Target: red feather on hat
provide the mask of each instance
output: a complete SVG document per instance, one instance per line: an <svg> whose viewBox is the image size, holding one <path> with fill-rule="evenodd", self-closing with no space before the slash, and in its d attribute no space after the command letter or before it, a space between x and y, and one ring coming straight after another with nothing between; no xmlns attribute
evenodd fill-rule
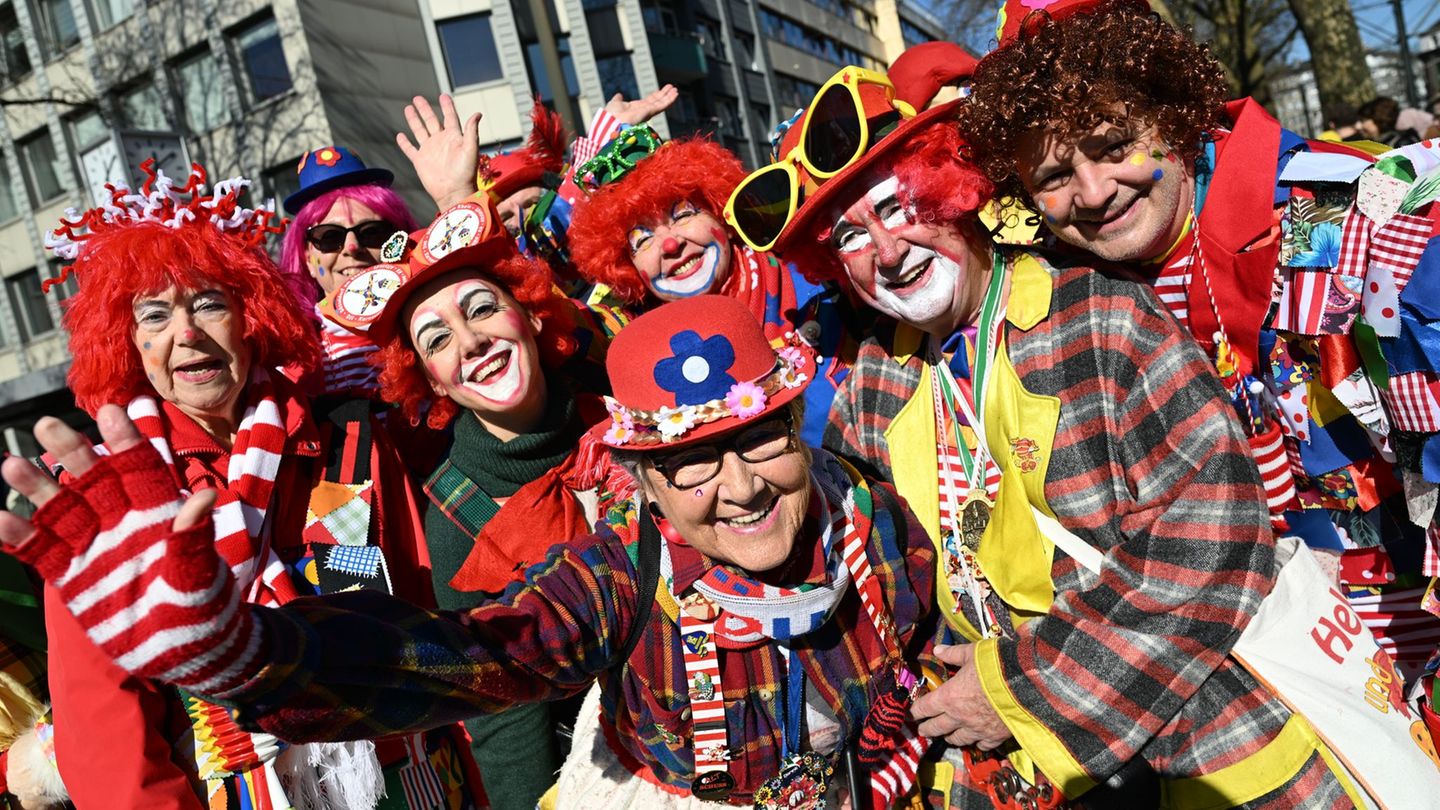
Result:
<svg viewBox="0 0 1440 810"><path fill-rule="evenodd" d="M563 121L559 114L547 108L537 95L531 113L531 130L527 139L526 151L530 152L533 160L549 172L559 173L563 168L565 151L570 139Z"/></svg>

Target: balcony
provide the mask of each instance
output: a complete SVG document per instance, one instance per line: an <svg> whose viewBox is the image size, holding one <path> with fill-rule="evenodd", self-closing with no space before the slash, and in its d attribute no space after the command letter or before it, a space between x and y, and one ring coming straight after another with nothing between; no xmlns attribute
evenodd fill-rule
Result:
<svg viewBox="0 0 1440 810"><path fill-rule="evenodd" d="M660 80L677 83L691 82L706 77L708 73L706 57L698 35L693 33L666 33L648 32L648 38L655 69Z"/></svg>

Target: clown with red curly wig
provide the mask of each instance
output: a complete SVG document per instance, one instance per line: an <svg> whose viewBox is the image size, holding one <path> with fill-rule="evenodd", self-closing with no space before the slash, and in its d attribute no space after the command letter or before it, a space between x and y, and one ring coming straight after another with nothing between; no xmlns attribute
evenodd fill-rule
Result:
<svg viewBox="0 0 1440 810"><path fill-rule="evenodd" d="M429 580L417 562L425 557L419 519L401 461L365 406L311 399L280 370L307 374L320 366L320 353L306 314L264 250L264 238L280 229L273 211L245 209L238 200L249 181L224 180L208 195L198 165L183 188L147 165L148 181L137 192L118 186L106 204L85 213L71 212L46 242L59 257L74 260L63 273L78 276L78 292L66 301L64 318L73 359L67 379L79 405L93 415L107 403L123 406L140 431L168 460L174 479L189 491L212 490L217 549L252 601L279 605L303 595L373 587L433 605ZM56 761L74 802L85 807L199 807L193 786L203 783L210 805L288 808L298 799L315 808L411 807L382 801L382 796L403 797L401 770L464 760L457 726L401 740L294 746L240 729L229 711L197 698L127 676L108 662L68 611L47 604ZM473 802L478 779L461 770L447 793L459 802ZM179 757L168 755L183 733L188 741Z"/></svg>
<svg viewBox="0 0 1440 810"><path fill-rule="evenodd" d="M634 311L644 311L663 303L715 292L744 301L776 346L803 341L816 348L821 358L818 384L807 389L807 412L802 437L818 445L835 386L844 377L847 358L856 344L841 326L837 295L808 282L793 265L743 243L725 222L724 212L729 195L746 175L737 157L727 149L703 137L665 142L647 126L624 128L594 159L576 168L576 179L583 191L568 232L577 271L592 282L604 285Z"/></svg>

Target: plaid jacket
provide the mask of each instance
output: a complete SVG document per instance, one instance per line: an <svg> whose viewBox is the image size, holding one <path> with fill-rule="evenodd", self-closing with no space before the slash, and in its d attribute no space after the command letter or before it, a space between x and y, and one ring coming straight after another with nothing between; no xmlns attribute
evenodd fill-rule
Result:
<svg viewBox="0 0 1440 810"><path fill-rule="evenodd" d="M1107 554L1098 578L1056 548L1050 566L1055 598L1047 613L1022 624L1013 639L981 642L976 654L987 694L1029 755L1068 794L1103 779L1139 753L1167 777L1206 775L1248 757L1278 736L1289 712L1225 655L1274 582L1273 540L1255 465L1207 360L1142 285L1080 269L1049 269L1037 261L1014 274L1006 335L1009 358L1026 392L1058 399L1058 422L1043 481L1043 501L1064 526ZM924 363L915 338L900 330L868 340L837 399L826 438L827 447L892 481L896 464L935 462L935 447L891 447L886 431L908 403L932 413L929 387L918 391ZM1012 449L991 434L997 454Z"/></svg>
<svg viewBox="0 0 1440 810"><path fill-rule="evenodd" d="M689 705L674 605L663 585L656 592L657 604L629 661L619 666L611 659L631 634L641 589L630 552L639 532L632 509L626 518L613 513L594 535L558 546L500 599L464 613L433 613L379 594L361 592L292 601L282 610L261 610L270 663L230 701L240 704L242 718L282 738L296 741L356 739L433 726L520 704L577 695L599 680L608 735L623 756L640 761L661 783L686 790L694 774ZM782 739L778 719L785 675L783 656L774 645L721 653L735 791L730 800L748 803L754 790L778 771ZM873 699L893 682L882 646L851 587L828 624L796 645L812 686L838 716L845 739L854 739ZM889 486L874 485L875 514L868 552L910 660L934 639L933 582L934 554L930 541Z"/></svg>

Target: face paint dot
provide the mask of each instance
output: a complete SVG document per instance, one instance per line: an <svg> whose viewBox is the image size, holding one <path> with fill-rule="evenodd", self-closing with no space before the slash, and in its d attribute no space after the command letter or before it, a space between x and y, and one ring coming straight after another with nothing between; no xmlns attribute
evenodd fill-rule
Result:
<svg viewBox="0 0 1440 810"><path fill-rule="evenodd" d="M1053 215L1047 214L1045 216L1046 221L1051 224L1055 224L1057 221Z"/></svg>
<svg viewBox="0 0 1440 810"><path fill-rule="evenodd" d="M698 498L704 496L703 489L696 488L695 495Z"/></svg>
<svg viewBox="0 0 1440 810"><path fill-rule="evenodd" d="M151 347L151 343L147 341L143 343L143 349L149 350Z"/></svg>
<svg viewBox="0 0 1440 810"><path fill-rule="evenodd" d="M1157 181L1161 180L1164 175L1164 171L1160 169L1156 169L1152 174L1152 180Z"/></svg>
<svg viewBox="0 0 1440 810"><path fill-rule="evenodd" d="M1143 153L1138 152L1131 155L1129 162L1131 165L1138 166L1142 165L1147 159Z"/></svg>

